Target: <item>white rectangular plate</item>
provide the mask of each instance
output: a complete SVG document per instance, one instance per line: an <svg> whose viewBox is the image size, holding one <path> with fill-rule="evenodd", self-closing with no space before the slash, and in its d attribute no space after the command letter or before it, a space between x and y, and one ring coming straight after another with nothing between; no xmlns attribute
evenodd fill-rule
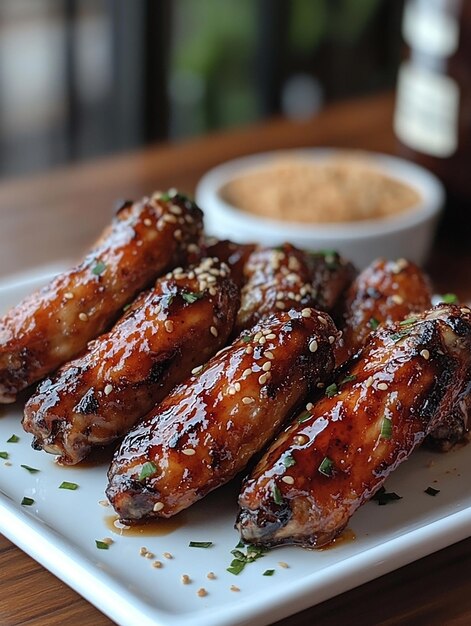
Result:
<svg viewBox="0 0 471 626"><path fill-rule="evenodd" d="M471 469L471 446L445 455L419 450L388 481L387 488L403 498L384 507L370 502L355 513L350 526L357 538L325 551L311 551L288 547L273 550L235 576L225 571L232 558L230 552L239 541L233 526L236 513L237 484L233 484L215 492L185 513L184 523L166 535L144 536L114 536L106 521L113 511L98 504L104 497L106 464L78 468L63 468L55 465L50 455L31 449L31 437L23 433L20 424L22 404L0 407L0 451L8 452L8 460L0 459L0 531L122 626L201 626L225 626L248 623L260 626L276 621L467 537L471 523L471 494L469 488ZM37 275L30 280L16 280L0 285L1 313L46 279ZM143 545L163 563L161 570L152 566L153 559L146 559L138 553ZM111 535L115 541L108 550L97 550L95 542ZM213 546L207 549L188 547L191 541L213 541ZM75 492L58 488L62 481L76 482L80 487ZM432 498L423 492L429 486L441 491ZM21 506L22 497L34 498L33 506ZM181 574L188 574L192 582L186 586L181 583ZM13 433L21 437L18 443L6 443ZM40 471L31 475L21 464L36 468ZM208 596L199 597L196 592L203 586ZM274 576L262 576L266 569L275 569ZM216 580L207 579L208 571L215 572ZM173 559L165 559L163 552L171 552ZM239 586L240 592L231 591L231 585ZM279 562L288 563L288 568L280 567Z"/></svg>

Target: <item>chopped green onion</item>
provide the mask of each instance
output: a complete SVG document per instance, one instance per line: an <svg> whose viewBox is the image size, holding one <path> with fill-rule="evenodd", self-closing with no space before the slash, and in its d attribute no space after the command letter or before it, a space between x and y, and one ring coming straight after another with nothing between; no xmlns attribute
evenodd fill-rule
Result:
<svg viewBox="0 0 471 626"><path fill-rule="evenodd" d="M242 339L244 343L249 343L251 341L252 337L253 336L247 335L242 338Z"/></svg>
<svg viewBox="0 0 471 626"><path fill-rule="evenodd" d="M453 293L448 293L441 296L440 297L440 301L446 304L457 304L459 301L457 296Z"/></svg>
<svg viewBox="0 0 471 626"><path fill-rule="evenodd" d="M5 451L0 451L0 458L4 459L8 459L9 457L9 453Z"/></svg>
<svg viewBox="0 0 471 626"><path fill-rule="evenodd" d="M99 276L105 271L106 267L105 263L101 262L103 261L98 261L92 271L93 274Z"/></svg>
<svg viewBox="0 0 471 626"><path fill-rule="evenodd" d="M99 540L95 540L96 546L98 549L103 550L108 550L109 548L109 544L103 541Z"/></svg>
<svg viewBox="0 0 471 626"><path fill-rule="evenodd" d="M235 557L227 569L228 572L237 575L244 569L246 565L255 561L263 557L266 552L266 548L255 546L249 544L246 546L243 542L239 542L234 550L230 553ZM246 553L242 552L239 548L243 548L246 547Z"/></svg>
<svg viewBox="0 0 471 626"><path fill-rule="evenodd" d="M152 461L144 463L139 476L139 480L141 481L154 475L155 475L158 469L157 467Z"/></svg>
<svg viewBox="0 0 471 626"><path fill-rule="evenodd" d="M394 492L386 492L385 488L381 487L372 498L372 500L378 501L378 505L382 506L387 504L390 502L402 499L403 498Z"/></svg>
<svg viewBox="0 0 471 626"><path fill-rule="evenodd" d="M348 375L340 381L339 385L341 386L349 382L356 380L356 375Z"/></svg>
<svg viewBox="0 0 471 626"><path fill-rule="evenodd" d="M272 575L276 572L275 571L274 569L268 569L263 572L263 576L274 576Z"/></svg>
<svg viewBox="0 0 471 626"><path fill-rule="evenodd" d="M23 497L21 504L23 506L30 506L35 503L34 499L27 497Z"/></svg>
<svg viewBox="0 0 471 626"><path fill-rule="evenodd" d="M402 331L395 333L394 333L390 336L392 341L395 343L408 336L409 336L410 332L410 330L404 330L406 331Z"/></svg>
<svg viewBox="0 0 471 626"><path fill-rule="evenodd" d="M436 496L439 492L440 494L440 490L434 489L433 487L429 487L423 492L431 496Z"/></svg>
<svg viewBox="0 0 471 626"><path fill-rule="evenodd" d="M202 292L194 293L196 292L188 292L186 293L182 293L182 297L187 303L191 304L202 298L205 294Z"/></svg>
<svg viewBox="0 0 471 626"><path fill-rule="evenodd" d="M20 438L17 435L13 434L7 441L7 443L15 443L19 442Z"/></svg>
<svg viewBox="0 0 471 626"><path fill-rule="evenodd" d="M73 490L73 491L78 489L79 487L79 485L75 483L66 481L63 481L59 487L59 489Z"/></svg>
<svg viewBox="0 0 471 626"><path fill-rule="evenodd" d="M189 543L189 547L204 548L208 548L212 546L213 545L213 541L190 541Z"/></svg>
<svg viewBox="0 0 471 626"><path fill-rule="evenodd" d="M281 492L279 488L275 483L272 487L272 493L275 504L279 505L283 504L283 497Z"/></svg>
<svg viewBox="0 0 471 626"><path fill-rule="evenodd" d="M41 470L35 468L29 467L31 466L23 465L22 463L21 467L28 471L30 473L35 474L33 473L37 473Z"/></svg>
<svg viewBox="0 0 471 626"><path fill-rule="evenodd" d="M333 464L331 460L327 457L325 457L321 463L318 468L319 473L323 474L324 476L331 477L333 472Z"/></svg>
<svg viewBox="0 0 471 626"><path fill-rule="evenodd" d="M401 326L408 326L417 322L417 318L415 317L411 317L399 322L400 327Z"/></svg>
<svg viewBox="0 0 471 626"><path fill-rule="evenodd" d="M372 330L376 330L378 327L380 323L379 322L376 318L372 317L369 321L369 325Z"/></svg>
<svg viewBox="0 0 471 626"><path fill-rule="evenodd" d="M330 384L325 390L325 395L330 398L334 397L337 393L338 392L338 388L336 384L334 383Z"/></svg>
<svg viewBox="0 0 471 626"><path fill-rule="evenodd" d="M382 423L381 426L381 438L388 440L390 440L392 436L392 432L393 430L392 425L392 421L386 417L383 417Z"/></svg>
<svg viewBox="0 0 471 626"><path fill-rule="evenodd" d="M294 466L297 463L291 454L289 454L285 456L282 461L284 466L287 468Z"/></svg>
<svg viewBox="0 0 471 626"><path fill-rule="evenodd" d="M305 411L297 418L297 422L300 423L302 423L308 420L311 416L311 415L310 411Z"/></svg>

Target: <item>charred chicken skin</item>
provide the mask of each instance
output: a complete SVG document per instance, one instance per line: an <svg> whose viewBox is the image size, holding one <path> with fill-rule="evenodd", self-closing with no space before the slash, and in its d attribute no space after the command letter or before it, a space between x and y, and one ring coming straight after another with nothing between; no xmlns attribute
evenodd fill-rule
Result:
<svg viewBox="0 0 471 626"><path fill-rule="evenodd" d="M172 388L190 375L192 369L214 355L225 343L232 330L239 302L238 289L229 277L229 268L215 259L205 259L196 267L187 271L178 268L157 281L154 288L140 296L111 331L90 343L87 351L76 359L63 366L54 377L45 380L26 405L23 428L34 435L34 447L60 456L60 462L67 464L75 464L84 458L94 446L107 444L126 433L137 421L167 395Z"/></svg>
<svg viewBox="0 0 471 626"><path fill-rule="evenodd" d="M125 305L164 272L185 262L188 248L197 244L202 227L202 213L194 204L181 195L170 196L158 194L137 203L125 202L94 248L79 266L58 276L42 289L29 296L0 319L0 403L14 402L18 392L39 380L84 349L89 341L97 336L113 323Z"/></svg>
<svg viewBox="0 0 471 626"><path fill-rule="evenodd" d="M320 547L330 542L342 532L353 513L379 489L387 477L423 440L426 434L437 428L453 407L458 407L471 379L471 309L464 307L441 305L417 317L407 325L395 324L382 327L372 334L362 351L349 362L323 396L307 408L270 447L243 487L239 500L241 509L237 524L244 541L263 545L298 544L307 547Z"/></svg>
<svg viewBox="0 0 471 626"><path fill-rule="evenodd" d="M121 518L129 521L171 516L186 508L235 476L278 430L280 426L299 406L308 391L327 378L333 367L333 344L338 334L328 314L308 308L301 311L280 312L268 318L241 336L197 371L189 380L175 388L166 399L126 436L114 457L109 473L108 498Z"/></svg>
<svg viewBox="0 0 471 626"><path fill-rule="evenodd" d="M431 307L431 290L428 279L416 265L404 259L393 261L378 259L365 269L356 279L350 287L346 295L343 314L339 323L340 328L343 332L342 340L337 347L336 356L337 364L341 364L363 346L372 331L385 322L399 322L410 315L423 312Z"/></svg>
<svg viewBox="0 0 471 626"><path fill-rule="evenodd" d="M340 261L340 256L332 254L332 262L322 254L311 254L298 249L288 243L276 248L258 248L248 257L244 270L246 281L241 293L241 307L238 314L236 325L237 332L249 328L268 315L280 310L299 309L310 306L323 310L330 311L347 283L352 270L350 265Z"/></svg>

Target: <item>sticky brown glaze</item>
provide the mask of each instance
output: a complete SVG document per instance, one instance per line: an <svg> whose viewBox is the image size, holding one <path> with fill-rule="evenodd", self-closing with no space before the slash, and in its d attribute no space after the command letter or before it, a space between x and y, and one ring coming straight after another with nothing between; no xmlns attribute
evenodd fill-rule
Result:
<svg viewBox="0 0 471 626"><path fill-rule="evenodd" d="M58 276L46 286L25 299L0 320L0 403L13 402L18 392L40 379L85 348L88 342L112 324L126 304L164 272L185 262L188 249L199 238L202 227L202 213L194 204L181 195L169 196L154 195L151 199L146 198L137 203L124 202L96 245L79 266Z"/></svg>
<svg viewBox="0 0 471 626"><path fill-rule="evenodd" d="M407 327L396 325L381 327L371 335L362 351L338 375L335 387L328 387L325 394L299 416L271 446L243 487L239 500L241 509L237 524L244 541L263 545L298 544L307 547L320 547L330 542L342 532L353 513L379 489L387 477L423 440L427 433L439 426L470 382L471 338L471 309L443 305L417 317L417 321Z"/></svg>
<svg viewBox="0 0 471 626"><path fill-rule="evenodd" d="M341 364L363 346L371 332L384 322L397 322L413 314L423 312L431 307L431 291L429 281L422 271L413 263L405 260L389 261L377 259L358 276L349 289L346 295L343 312L337 325L343 332L342 340L336 348L336 363Z"/></svg>
<svg viewBox="0 0 471 626"><path fill-rule="evenodd" d="M312 283L316 300L316 308L326 311L334 315L339 308L348 288L349 288L357 273L354 266L334 251L327 250L320 252L309 252L309 256L312 274Z"/></svg>
<svg viewBox="0 0 471 626"><path fill-rule="evenodd" d="M201 371L174 390L149 416L127 435L115 456L109 472L108 498L122 519L137 520L175 515L229 480L245 467L248 462L273 436L283 422L299 405L310 388L326 379L333 367L333 345L337 332L329 315L310 309L299 311L280 312L265 320L210 360Z"/></svg>
<svg viewBox="0 0 471 626"><path fill-rule="evenodd" d="M190 375L192 369L214 355L226 342L234 323L239 301L239 290L229 277L228 266L207 258L198 266L185 272L180 268L158 280L153 289L141 295L125 315L110 332L91 342L88 350L78 358L63 366L53 378L46 379L26 405L23 427L35 436L33 447L60 455L61 463L75 464L84 458L94 446L107 444L126 433L137 421L167 395L172 388Z"/></svg>
<svg viewBox="0 0 471 626"><path fill-rule="evenodd" d="M250 255L256 248L256 244L241 244L233 242L229 240L219 240L212 238L207 238L204 249L206 256L211 257L215 257L226 263L229 267L231 271L231 276L234 282L241 288L247 280L244 274L244 268Z"/></svg>

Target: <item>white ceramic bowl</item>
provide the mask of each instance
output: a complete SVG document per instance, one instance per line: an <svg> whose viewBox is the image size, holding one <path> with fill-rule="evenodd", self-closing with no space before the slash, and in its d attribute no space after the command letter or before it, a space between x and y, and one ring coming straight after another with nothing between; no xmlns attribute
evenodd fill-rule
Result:
<svg viewBox="0 0 471 626"><path fill-rule="evenodd" d="M427 170L405 160L378 153L340 150L325 148L315 148L261 153L241 158L224 163L207 172L200 181L196 190L196 201L204 211L206 232L220 238L229 238L239 242L255 241L267 245L277 245L286 241L304 249L335 249L362 269L377 257L395 258L404 257L421 265L426 259L430 250L439 215L444 204L444 189L439 180ZM308 159L318 163L336 156L346 156L346 152L364 158L367 165L416 189L421 197L419 203L404 213L391 217L351 222L311 224L272 220L257 216L241 210L225 201L221 195L221 189L231 180L256 169L261 169L283 158L299 158Z"/></svg>

